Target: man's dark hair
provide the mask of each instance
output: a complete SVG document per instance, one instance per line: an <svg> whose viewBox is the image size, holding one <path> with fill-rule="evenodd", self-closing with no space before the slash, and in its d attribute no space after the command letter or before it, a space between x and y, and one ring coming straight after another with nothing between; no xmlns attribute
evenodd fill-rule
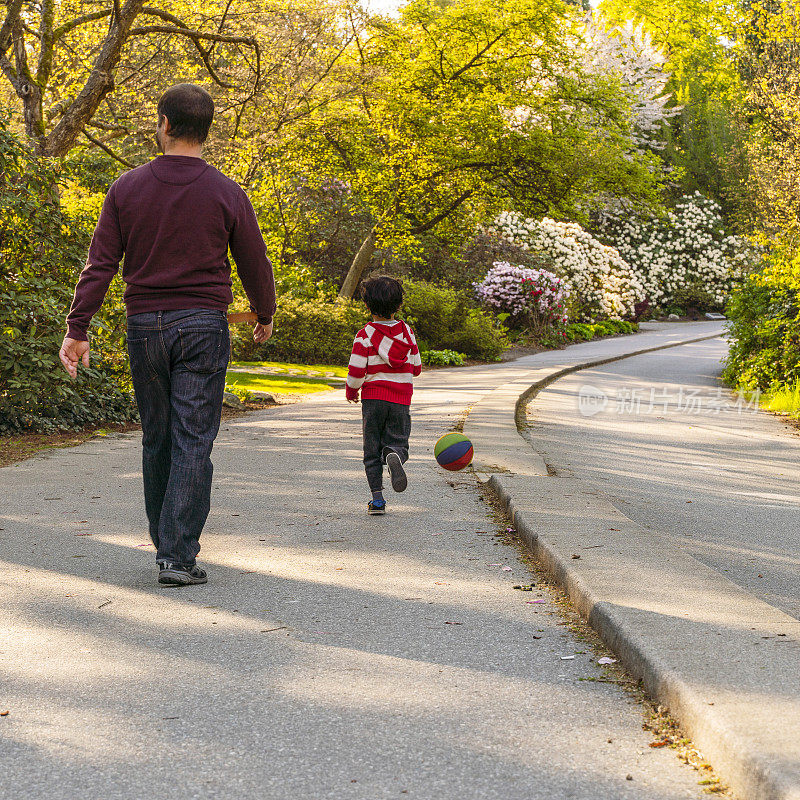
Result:
<svg viewBox="0 0 800 800"><path fill-rule="evenodd" d="M400 281L387 276L378 276L369 279L362 284L361 294L364 302L373 314L385 318L389 318L396 313L402 304L404 291Z"/></svg>
<svg viewBox="0 0 800 800"><path fill-rule="evenodd" d="M201 144L206 140L214 115L214 103L210 94L200 86L182 82L167 89L159 100L157 108L159 123L165 116L170 124L169 135L173 138L196 142Z"/></svg>

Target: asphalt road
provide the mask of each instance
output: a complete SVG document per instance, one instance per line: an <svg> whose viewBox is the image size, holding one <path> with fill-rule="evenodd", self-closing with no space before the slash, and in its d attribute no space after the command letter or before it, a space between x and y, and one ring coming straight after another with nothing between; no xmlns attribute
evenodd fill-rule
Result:
<svg viewBox="0 0 800 800"><path fill-rule="evenodd" d="M800 619L800 439L794 427L747 403L741 403L720 384L721 360L728 348L724 339L720 338L630 358L563 378L541 392L528 409L534 445L552 469L576 475L593 483L628 517L675 540L699 560L716 569L758 597Z"/></svg>
<svg viewBox="0 0 800 800"><path fill-rule="evenodd" d="M423 800L623 800L668 800L700 796L699 775L642 731L642 710L616 685L583 679L604 677L592 648L570 631L547 591L520 592L511 587L533 581L514 547L503 543L472 478L445 474L432 460L433 443L471 402L506 378L502 367L425 373L416 395L409 490L389 498L390 514L367 518L358 408L346 405L341 392L227 422L216 447L213 507L199 557L210 573L209 585L177 590L158 587L143 517L138 434L100 439L0 470L0 712L0 797L61 799L226 798L285 800L416 798Z"/></svg>

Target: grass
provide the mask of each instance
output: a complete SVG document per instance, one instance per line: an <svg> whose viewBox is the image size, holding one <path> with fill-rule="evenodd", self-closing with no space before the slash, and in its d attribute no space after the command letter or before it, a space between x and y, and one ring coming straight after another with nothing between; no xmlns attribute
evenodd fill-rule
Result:
<svg viewBox="0 0 800 800"><path fill-rule="evenodd" d="M330 379L299 376L289 376L285 377L253 372L233 372L229 371L226 380L226 386L252 392L270 392L278 394L306 394L327 391L338 387L331 385Z"/></svg>
<svg viewBox="0 0 800 800"><path fill-rule="evenodd" d="M786 386L774 392L762 394L759 399L759 407L764 410L786 414L795 418L800 418L800 381L791 386Z"/></svg>
<svg viewBox="0 0 800 800"><path fill-rule="evenodd" d="M334 376L344 378L347 376L347 366L325 365L316 364L312 365L278 362L264 361L238 361L232 362L231 367L240 369L257 367L260 372L266 372L280 374L285 374L289 371L298 371L305 375L312 376L318 376L319 373L332 373Z"/></svg>

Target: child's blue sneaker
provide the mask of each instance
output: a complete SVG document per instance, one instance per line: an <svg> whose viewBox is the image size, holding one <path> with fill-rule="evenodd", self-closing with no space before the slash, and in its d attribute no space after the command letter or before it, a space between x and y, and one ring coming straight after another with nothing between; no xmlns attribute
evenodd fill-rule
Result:
<svg viewBox="0 0 800 800"><path fill-rule="evenodd" d="M386 505L385 501L380 502L372 500L368 502L368 506L367 513L370 515L384 515L386 512Z"/></svg>

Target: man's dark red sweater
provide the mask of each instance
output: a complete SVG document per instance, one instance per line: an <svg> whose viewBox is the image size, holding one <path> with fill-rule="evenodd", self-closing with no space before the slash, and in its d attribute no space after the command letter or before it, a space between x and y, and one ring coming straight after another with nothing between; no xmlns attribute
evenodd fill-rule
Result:
<svg viewBox="0 0 800 800"><path fill-rule="evenodd" d="M166 155L121 175L108 192L91 243L86 264L78 282L68 319L68 337L86 341L89 324L102 302L124 255L122 275L126 285L124 297L128 314L196 308L226 310L232 300L230 263L227 256L229 247L251 307L262 324L269 324L275 311L275 288L272 268L251 202L240 186L198 157Z"/></svg>

